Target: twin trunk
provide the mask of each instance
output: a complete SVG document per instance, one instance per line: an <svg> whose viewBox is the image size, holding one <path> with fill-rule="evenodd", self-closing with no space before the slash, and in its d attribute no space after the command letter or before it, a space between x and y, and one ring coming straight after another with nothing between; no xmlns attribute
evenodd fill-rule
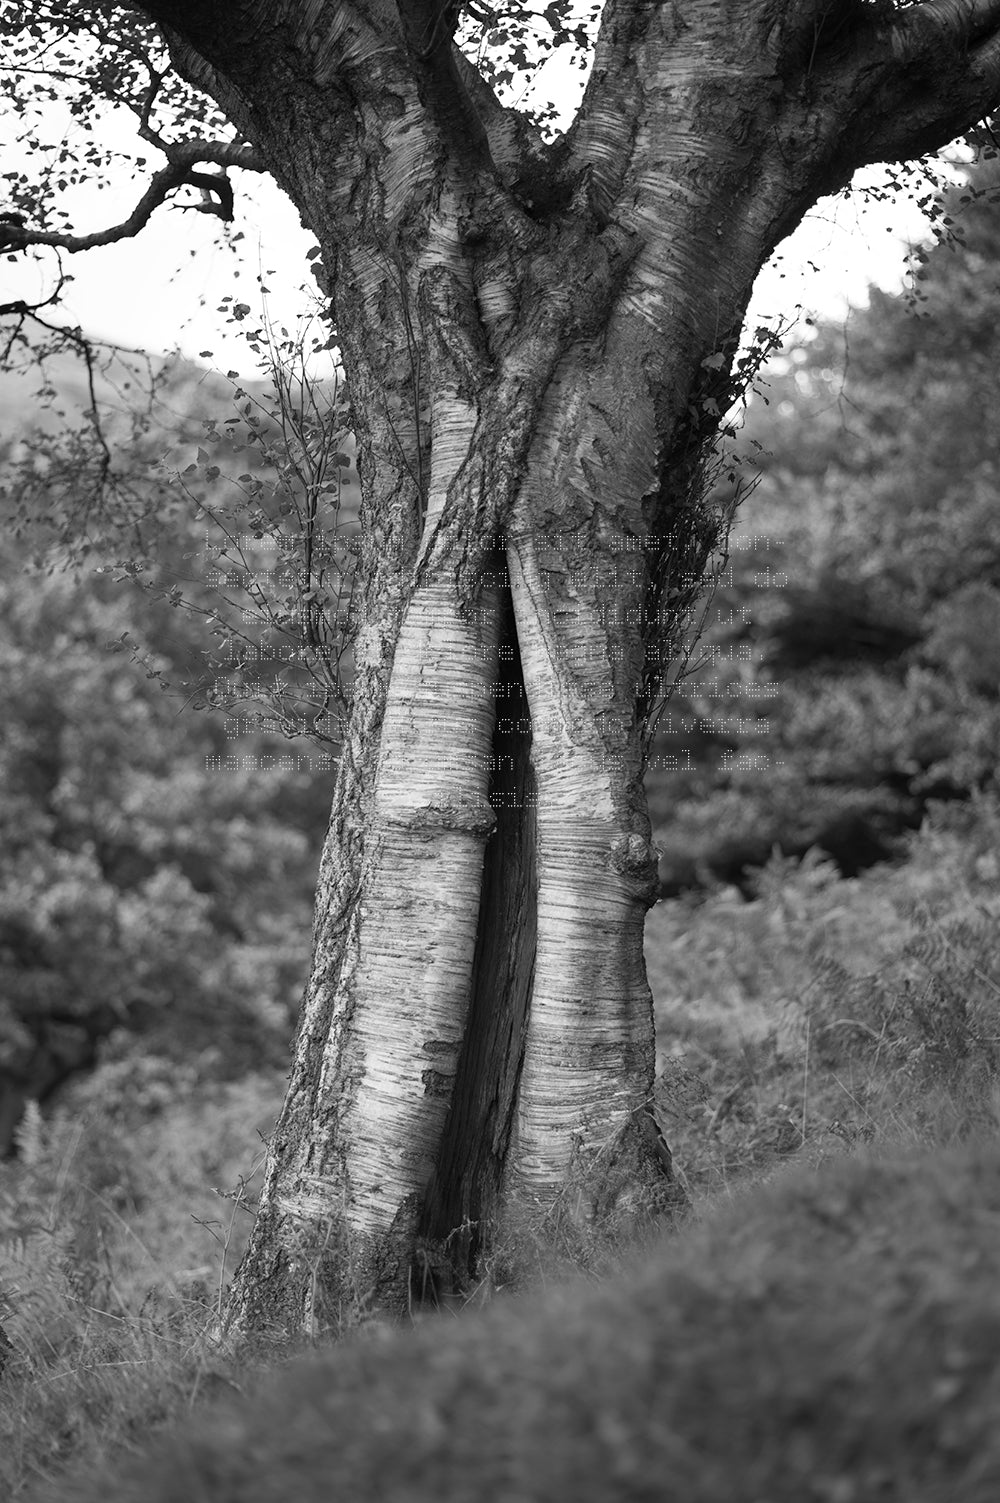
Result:
<svg viewBox="0 0 1000 1503"><path fill-rule="evenodd" d="M274 1135L258 1224L231 1297L231 1320L314 1328L335 1318L320 1300L366 1297L397 1301L472 1273L484 1242L511 1208L545 1209L571 1191L573 1214L587 1219L663 1190L665 1154L647 1110L655 1069L653 1020L642 952L644 914L656 897L656 864L641 787L643 612L653 562L604 520L603 536L541 533L526 510L515 507L509 532L493 541L470 590L462 592L454 568L429 565L393 623L385 607L358 637L356 692L318 894L314 960L287 1102Z"/></svg>

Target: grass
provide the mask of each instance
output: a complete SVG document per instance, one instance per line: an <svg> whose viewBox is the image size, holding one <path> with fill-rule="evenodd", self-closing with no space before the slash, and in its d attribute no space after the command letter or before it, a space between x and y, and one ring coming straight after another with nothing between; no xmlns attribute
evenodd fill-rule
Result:
<svg viewBox="0 0 1000 1503"><path fill-rule="evenodd" d="M15 1503L34 1482L75 1464L82 1454L141 1444L156 1427L187 1411L206 1395L242 1380L236 1367L206 1342L224 1283L241 1252L250 1216L209 1188L252 1177L256 1158L247 1124L270 1122L280 1102L281 1081L258 1076L221 1088L211 1103L146 1093L142 1121L131 1120L111 1069L92 1078L70 1112L47 1124L33 1111L22 1125L19 1160L0 1167L0 1292L0 1320L16 1350L0 1378L0 1501ZM133 1094L143 1096L133 1073Z"/></svg>
<svg viewBox="0 0 1000 1503"><path fill-rule="evenodd" d="M575 1500L584 1503L868 1503L987 1503L1000 1489L1000 1364L1000 1147L995 1143L904 1155L838 1154L819 1173L801 1164L722 1204L611 1280L566 1285L454 1321L346 1340L264 1379L241 1403L218 1406L160 1440L153 1456L109 1477L107 1466L79 1471L43 1497L67 1503L268 1503L379 1499L379 1503Z"/></svg>
<svg viewBox="0 0 1000 1503"><path fill-rule="evenodd" d="M266 1126L280 1101L281 1081L255 1076L202 1103L175 1092L153 1064L107 1067L53 1123L28 1117L17 1164L0 1167L0 1320L18 1349L0 1384L0 1498L202 1498L326 1497L286 1456L295 1437L314 1467L334 1466L319 1432L333 1427L344 1497L467 1497L479 1465L482 1496L788 1500L863 1503L880 1497L960 1503L996 1496L997 1456L987 1444L982 1475L941 1470L918 1438L924 1429L952 1456L930 1393L955 1434L980 1442L980 1405L999 1397L984 1366L971 1302L980 1301L982 1330L996 1334L1000 1227L995 1154L984 1147L1000 1130L1000 819L990 810L944 814L917 838L907 865L843 882L823 860L770 863L750 904L722 890L702 902L664 904L651 915L647 944L661 1044L658 1110L693 1206L686 1223L633 1266L619 1239L588 1239L560 1209L491 1269L501 1283L515 1264L547 1292L542 1305L501 1300L497 1314L467 1314L432 1333L344 1342L322 1366L262 1400L275 1425L240 1412L227 1420L222 1456L211 1434L187 1443L175 1490L115 1491L93 1457L141 1450L151 1434L219 1395L252 1391L260 1371L287 1353L216 1348L207 1337L250 1221L236 1203L210 1193L252 1175L255 1145L246 1124ZM386 1491L369 1476L372 1444L390 1457L426 1456L419 1490ZM523 1426L527 1457L550 1492L515 1470L512 1425ZM875 1379L882 1349L903 1386L895 1409ZM908 1312L907 1290L933 1339L928 1369ZM570 1264L611 1276L562 1289ZM272 1491L251 1490L279 1462L288 1472ZM734 1462L718 1468L704 1459L732 1438ZM332 1396L317 1408L306 1394L317 1383ZM461 1430L485 1437L476 1461ZM841 1340L842 1311L861 1312ZM590 1464L606 1490L588 1493ZM786 1478L775 1458L784 1435Z"/></svg>

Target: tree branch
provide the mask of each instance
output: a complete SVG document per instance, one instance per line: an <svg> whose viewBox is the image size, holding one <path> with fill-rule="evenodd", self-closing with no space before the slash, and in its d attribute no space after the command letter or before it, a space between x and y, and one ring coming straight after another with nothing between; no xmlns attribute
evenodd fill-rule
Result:
<svg viewBox="0 0 1000 1503"><path fill-rule="evenodd" d="M479 70L454 44L452 54L457 81L465 91L471 106L478 114L485 132L491 159L502 181L508 185L529 177L533 172L545 170L552 154L534 123L516 110L503 106L492 87Z"/></svg>
<svg viewBox="0 0 1000 1503"><path fill-rule="evenodd" d="M84 414L98 447L98 470L96 486L98 492L102 492L111 472L112 455L102 427L96 389L95 355L93 342L79 329L54 324L40 316L40 309L58 301L58 291L42 302L33 305L23 301L0 304L0 317L13 317L16 321L5 342L5 346L0 355L0 365L6 365L14 345L20 338L24 323L29 320L61 343L70 345L83 360L85 365L89 403Z"/></svg>
<svg viewBox="0 0 1000 1503"><path fill-rule="evenodd" d="M229 222L233 219L233 189L225 169L232 166L254 171L266 170L253 148L237 143L193 141L169 146L169 159L166 165L154 174L147 189L128 218L118 225L86 235L76 235L68 232L33 230L16 216L5 218L0 213L0 250L19 251L32 246L51 246L73 252L86 250L136 236L145 226L155 211L176 188L183 186L196 187L202 195L202 203L190 207ZM218 174L198 171L195 164L208 162L223 168Z"/></svg>
<svg viewBox="0 0 1000 1503"><path fill-rule="evenodd" d="M855 168L872 162L904 160L936 151L972 127L1000 103L1000 0L927 0L904 8L860 31L852 62L870 100L869 108L860 110L844 147L855 154Z"/></svg>
<svg viewBox="0 0 1000 1503"><path fill-rule="evenodd" d="M907 63L917 50L930 46L957 42L968 46L996 32L1000 24L1000 0L925 0L921 4L910 6L895 14L886 27L897 61Z"/></svg>
<svg viewBox="0 0 1000 1503"><path fill-rule="evenodd" d="M588 166L592 174L592 193L597 204L612 204L618 195L634 143L635 126L642 95L641 81L634 65L634 50L655 23L656 7L647 0L606 0L598 33L591 75L579 110L567 137L571 175L576 177Z"/></svg>

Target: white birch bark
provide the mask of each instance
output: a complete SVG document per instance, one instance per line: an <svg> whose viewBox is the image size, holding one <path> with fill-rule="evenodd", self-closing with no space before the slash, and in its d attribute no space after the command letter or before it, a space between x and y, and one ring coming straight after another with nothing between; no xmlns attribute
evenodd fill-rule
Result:
<svg viewBox="0 0 1000 1503"><path fill-rule="evenodd" d="M527 539L512 546L509 555L512 590L533 727L533 759L538 787L537 836L538 879L536 960L510 1176L514 1191L548 1206L563 1186L575 1152L590 1153L612 1137L644 1101L652 1081L653 1047L652 998L645 978L642 939L647 900L636 880L653 856L643 835L623 828L622 799L612 791L623 775L620 760L608 754L592 708L580 691L574 668L563 660L568 637L584 652L604 653L604 634L578 617L579 632L553 630L534 544Z"/></svg>

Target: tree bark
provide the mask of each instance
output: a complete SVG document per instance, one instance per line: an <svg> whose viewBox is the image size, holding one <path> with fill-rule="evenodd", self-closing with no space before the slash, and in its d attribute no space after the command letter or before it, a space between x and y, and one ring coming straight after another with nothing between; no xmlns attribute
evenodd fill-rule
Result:
<svg viewBox="0 0 1000 1503"><path fill-rule="evenodd" d="M312 1330L341 1321L346 1303L404 1304L453 1277L467 1278L498 1223L522 1209L544 1213L563 1197L581 1220L670 1202L670 1156L651 1112L654 1026L642 955L643 916L655 897L655 861L643 792L644 718L726 522L698 489L699 468L732 396L731 366L754 277L816 197L844 186L857 166L945 140L998 97L1000 6L984 0L937 0L888 14L866 4L833 13L821 0L688 0L681 6L610 0L604 11L592 78L574 128L552 146L497 99L451 42L454 15L427 0L328 5L240 0L211 7L178 0L144 8L167 29L177 67L220 102L317 234L358 431L364 543L356 689L318 887L313 962L286 1103L272 1141L258 1222L229 1299L232 1323Z"/></svg>

